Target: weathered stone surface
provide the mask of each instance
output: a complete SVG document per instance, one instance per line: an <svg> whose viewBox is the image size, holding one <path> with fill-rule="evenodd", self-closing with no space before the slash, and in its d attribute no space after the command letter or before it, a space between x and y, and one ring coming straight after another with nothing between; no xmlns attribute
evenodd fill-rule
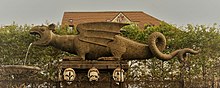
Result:
<svg viewBox="0 0 220 88"><path fill-rule="evenodd" d="M119 86L113 78L113 72L117 67L121 67L123 70L127 71L128 69L128 63L125 61L95 61L97 60L90 61L84 60L86 61L80 61L72 60L74 61L68 60L68 61L63 60L62 63L61 61L59 67L60 71L59 76L61 83L64 88L126 88L123 86L126 86L126 83L121 82ZM71 84L68 84L68 82L64 80L62 80L63 78L63 71L67 68L73 68L76 73L76 77L74 81L71 81ZM89 81L88 74L89 69L93 68L93 67L97 68L99 72L99 80L97 81ZM63 59L65 59L64 57Z"/></svg>
<svg viewBox="0 0 220 88"><path fill-rule="evenodd" d="M186 48L177 50L169 54L164 54L160 51L162 51L165 49L166 45L166 40L163 34L162 34L158 32L152 33L149 37L148 45L139 43L118 35L120 33L120 29L124 26L129 24L118 23L106 22L90 22L92 23L87 23L79 24L77 27L78 32L79 30L79 35L57 35L52 32L53 29L54 31L55 25L43 26L37 26L33 27L30 31L31 34L36 34L40 35L41 38L37 41L33 42L33 45L46 46L53 46L64 51L66 51L70 53L75 54L83 60L135 60L139 60L148 59L153 57L157 57L158 59L165 60L169 60L173 58L174 56L178 56L179 60L184 61L184 57L186 53L196 54L200 51L195 51L192 49Z"/></svg>
<svg viewBox="0 0 220 88"><path fill-rule="evenodd" d="M60 64L62 68L67 68L69 67L75 69L90 69L92 67L96 67L98 69L104 69L109 70L107 69L111 70L121 66L123 68L127 69L128 67L128 65L126 61L97 61L93 60L95 61L62 61Z"/></svg>

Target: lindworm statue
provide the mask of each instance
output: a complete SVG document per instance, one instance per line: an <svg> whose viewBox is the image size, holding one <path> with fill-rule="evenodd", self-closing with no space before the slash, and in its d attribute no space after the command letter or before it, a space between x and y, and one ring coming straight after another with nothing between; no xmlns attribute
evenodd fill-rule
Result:
<svg viewBox="0 0 220 88"><path fill-rule="evenodd" d="M169 54L164 54L161 52L165 49L166 45L166 40L163 34L158 32L155 32L150 35L148 40L148 44L149 45L136 42L124 37L119 35L120 33L120 29L124 26L129 25L124 23L104 22L92 22L88 23L84 23L77 25L76 29L80 33L76 35L58 35L53 33L52 30L55 30L55 26L56 25L52 24L48 26L37 26L33 27L30 31L30 34L39 35L40 39L34 42L33 41L33 45L46 46L54 46L54 47L68 52L76 55L83 60L140 60L147 59L155 57L161 60L162 60L166 61L171 59L176 56L182 61L184 61L184 57L186 53L196 54L200 52L189 48L180 49L174 51Z"/></svg>

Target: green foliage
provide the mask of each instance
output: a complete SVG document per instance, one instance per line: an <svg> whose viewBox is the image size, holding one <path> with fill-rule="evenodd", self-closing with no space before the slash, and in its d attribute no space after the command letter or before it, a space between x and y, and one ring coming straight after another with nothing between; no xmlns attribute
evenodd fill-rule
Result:
<svg viewBox="0 0 220 88"><path fill-rule="evenodd" d="M54 32L54 33L62 35L73 35L78 34L78 32L75 27L68 27L66 26L62 27L58 25L57 26Z"/></svg>

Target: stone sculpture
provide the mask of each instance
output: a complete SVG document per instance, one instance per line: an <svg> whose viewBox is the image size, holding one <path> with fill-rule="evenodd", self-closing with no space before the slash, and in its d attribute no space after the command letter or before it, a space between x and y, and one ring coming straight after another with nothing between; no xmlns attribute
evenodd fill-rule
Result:
<svg viewBox="0 0 220 88"><path fill-rule="evenodd" d="M98 81L99 77L99 70L97 68L93 67L89 69L88 74L89 81Z"/></svg>
<svg viewBox="0 0 220 88"><path fill-rule="evenodd" d="M126 72L124 70L119 67L118 67L113 71L113 75L112 73L113 77L114 81L115 79L117 86L119 83L120 82L124 82L125 76L124 72Z"/></svg>
<svg viewBox="0 0 220 88"><path fill-rule="evenodd" d="M40 39L34 42L33 41L33 45L46 46L54 46L54 47L70 53L75 54L80 58L83 60L135 60L139 60L148 59L153 57L157 57L158 59L165 60L163 61L169 60L175 56L179 56L177 57L182 61L184 61L184 57L186 53L196 54L200 52L192 49L186 48L177 50L169 54L164 54L161 52L165 49L166 45L166 40L163 34L156 32L152 33L149 37L148 45L139 43L131 40L127 38L120 36L120 29L124 26L129 25L127 24L122 23L104 22L89 22L91 23L87 23L79 24L76 28L79 33L78 35L59 35L55 34L51 31L55 29L55 27L54 23L48 26L37 26L33 27L30 31L31 34L36 34L40 36Z"/></svg>
<svg viewBox="0 0 220 88"><path fill-rule="evenodd" d="M71 68L66 68L63 73L63 79L68 82L66 83L70 85L72 82L70 81L74 81L74 80L76 76L76 75L75 71Z"/></svg>

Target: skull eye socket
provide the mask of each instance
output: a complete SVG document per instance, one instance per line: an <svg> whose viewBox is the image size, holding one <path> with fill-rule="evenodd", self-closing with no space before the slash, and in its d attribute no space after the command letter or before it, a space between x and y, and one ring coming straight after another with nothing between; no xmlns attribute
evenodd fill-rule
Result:
<svg viewBox="0 0 220 88"><path fill-rule="evenodd" d="M120 73L118 72L115 74L120 75Z"/></svg>

